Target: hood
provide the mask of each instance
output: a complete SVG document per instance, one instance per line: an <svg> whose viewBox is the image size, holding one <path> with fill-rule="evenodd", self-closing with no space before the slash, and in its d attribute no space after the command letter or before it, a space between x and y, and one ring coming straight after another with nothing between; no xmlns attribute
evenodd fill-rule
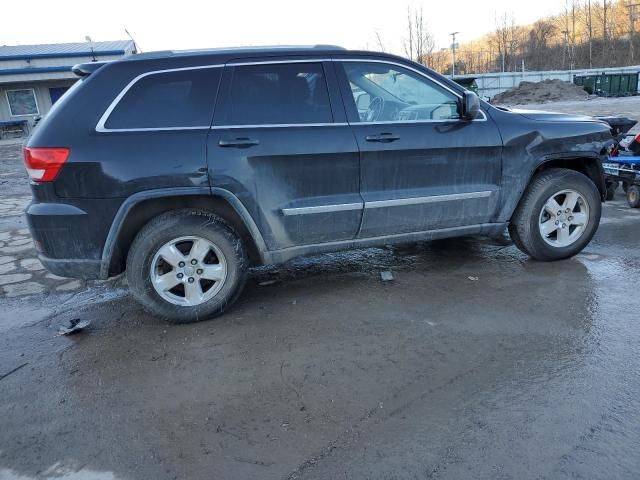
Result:
<svg viewBox="0 0 640 480"><path fill-rule="evenodd" d="M591 122L606 123L596 118L583 115L561 113L542 111L515 109L510 109L509 111L522 116L531 120L550 122Z"/></svg>

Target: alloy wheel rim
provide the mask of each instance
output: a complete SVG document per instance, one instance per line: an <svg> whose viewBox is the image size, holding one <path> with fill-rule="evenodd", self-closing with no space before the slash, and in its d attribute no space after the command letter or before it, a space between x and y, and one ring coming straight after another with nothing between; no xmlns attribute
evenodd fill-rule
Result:
<svg viewBox="0 0 640 480"><path fill-rule="evenodd" d="M557 248L567 247L575 243L585 232L589 223L589 206L584 196L580 193L571 189L565 189L550 196L543 206L539 216L538 226L540 235L547 244Z"/></svg>
<svg viewBox="0 0 640 480"><path fill-rule="evenodd" d="M184 236L172 240L166 243L159 248L151 263L150 274L151 282L158 295L168 302L175 305L192 307L205 303L215 296L223 287L227 278L227 264L225 256L217 245L206 239L196 236Z"/></svg>

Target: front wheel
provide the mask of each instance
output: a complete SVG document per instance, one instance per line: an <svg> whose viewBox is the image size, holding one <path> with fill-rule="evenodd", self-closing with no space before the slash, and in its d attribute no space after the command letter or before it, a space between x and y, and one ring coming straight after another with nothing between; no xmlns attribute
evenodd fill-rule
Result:
<svg viewBox="0 0 640 480"><path fill-rule="evenodd" d="M594 183L586 176L576 171L558 168L544 171L533 178L514 214L509 225L509 232L517 247L536 260L551 261L572 257L584 249L593 237L599 225L601 214L601 200L600 193Z"/></svg>
<svg viewBox="0 0 640 480"><path fill-rule="evenodd" d="M208 212L197 210L177 210L157 216L139 232L130 248L127 261L127 277L131 292L144 307L159 317L178 323L188 323L214 317L222 313L237 299L245 283L248 263L245 246L237 234L220 218Z"/></svg>

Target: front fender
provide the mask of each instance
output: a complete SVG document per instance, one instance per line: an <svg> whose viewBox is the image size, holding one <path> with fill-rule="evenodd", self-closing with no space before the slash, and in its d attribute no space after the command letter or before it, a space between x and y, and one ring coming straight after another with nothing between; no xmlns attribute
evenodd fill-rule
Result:
<svg viewBox="0 0 640 480"><path fill-rule="evenodd" d="M513 112L491 109L491 115L499 127L503 140L503 158L501 207L493 221L508 223L533 176L542 169L552 166L571 168L587 174L594 182L603 194L604 188L601 163L606 157L608 147L614 142L609 126L596 120L577 121L547 121L533 120Z"/></svg>

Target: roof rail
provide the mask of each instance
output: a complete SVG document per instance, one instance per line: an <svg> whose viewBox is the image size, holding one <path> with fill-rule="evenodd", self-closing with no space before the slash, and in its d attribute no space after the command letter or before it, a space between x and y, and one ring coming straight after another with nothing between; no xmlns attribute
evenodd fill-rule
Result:
<svg viewBox="0 0 640 480"><path fill-rule="evenodd" d="M313 46L313 48L320 49L325 49L330 50L328 49L342 50L346 50L344 47L336 45L326 44L317 44Z"/></svg>

